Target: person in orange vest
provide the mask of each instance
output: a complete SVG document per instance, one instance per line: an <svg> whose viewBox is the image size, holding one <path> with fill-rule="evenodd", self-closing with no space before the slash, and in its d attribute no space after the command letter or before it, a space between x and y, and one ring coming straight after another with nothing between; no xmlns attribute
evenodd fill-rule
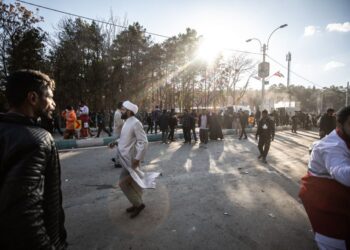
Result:
<svg viewBox="0 0 350 250"><path fill-rule="evenodd" d="M75 130L75 123L77 119L76 114L72 106L67 106L65 110L65 111L62 112L62 116L63 116L66 122L66 128L64 132L64 139L72 139L73 137L73 135L76 139L78 138L76 133Z"/></svg>

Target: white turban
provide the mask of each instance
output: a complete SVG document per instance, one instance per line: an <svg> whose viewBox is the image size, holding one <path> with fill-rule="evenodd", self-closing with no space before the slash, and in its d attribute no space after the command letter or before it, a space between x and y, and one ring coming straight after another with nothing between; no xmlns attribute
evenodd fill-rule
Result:
<svg viewBox="0 0 350 250"><path fill-rule="evenodd" d="M134 104L129 101L124 101L123 104L123 106L127 109L131 111L135 114L138 112L138 106Z"/></svg>

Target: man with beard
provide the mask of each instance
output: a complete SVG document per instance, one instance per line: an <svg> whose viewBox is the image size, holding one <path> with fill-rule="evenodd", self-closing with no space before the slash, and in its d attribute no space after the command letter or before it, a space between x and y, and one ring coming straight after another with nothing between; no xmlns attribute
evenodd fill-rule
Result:
<svg viewBox="0 0 350 250"><path fill-rule="evenodd" d="M142 124L135 116L138 111L138 107L129 101L125 101L121 110L122 118L125 122L123 126L119 140L109 145L111 148L118 144L117 151L122 168L119 180L119 185L125 195L132 205L131 207L126 209L127 213L131 213L130 218L136 217L145 207L142 198L143 189L151 188L155 188L155 178L159 176L159 173L152 172L150 173L145 173L140 170L140 161L144 158L148 143L147 137Z"/></svg>
<svg viewBox="0 0 350 250"><path fill-rule="evenodd" d="M259 136L258 147L260 154L257 159L262 159L263 163L267 163L266 158L270 147L270 143L274 140L275 130L275 125L273 120L270 120L272 119L268 117L268 111L263 109L262 113L262 117L258 124L256 136L257 140Z"/></svg>
<svg viewBox="0 0 350 250"><path fill-rule="evenodd" d="M64 212L62 206L62 199L59 156L53 139L50 133L38 126L37 121L39 117L51 118L56 105L53 99L54 81L41 72L30 70L22 70L11 74L6 83L6 97L10 106L9 112L5 114L0 114L0 243L1 249L67 249L66 232L64 226Z"/></svg>
<svg viewBox="0 0 350 250"><path fill-rule="evenodd" d="M302 178L301 188L299 194L312 226L315 235L315 239L320 249L350 249L350 105L339 110L336 117L337 125L335 130L314 145L310 158L308 166L308 172L306 176Z"/></svg>

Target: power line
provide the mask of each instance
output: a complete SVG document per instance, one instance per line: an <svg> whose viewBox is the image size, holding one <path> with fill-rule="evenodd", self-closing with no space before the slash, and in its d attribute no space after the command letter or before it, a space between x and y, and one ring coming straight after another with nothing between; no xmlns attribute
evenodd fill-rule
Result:
<svg viewBox="0 0 350 250"><path fill-rule="evenodd" d="M40 5L35 4L20 0L16 0L19 2L37 7L52 11L60 13L67 15L74 16L79 18L86 19L92 21L101 23L125 29L129 28L128 27L120 25L115 24L113 23L95 19L93 18L88 17L75 14L63 11L56 9L51 8ZM145 33L155 36L166 38L170 38L171 37L167 36L151 32L149 32L145 31Z"/></svg>
<svg viewBox="0 0 350 250"><path fill-rule="evenodd" d="M252 52L248 51L244 51L235 49L227 48L223 48L223 50L235 52L250 54L259 55L260 55L261 57L262 53Z"/></svg>
<svg viewBox="0 0 350 250"><path fill-rule="evenodd" d="M308 82L321 88L322 88L324 87L306 78L295 72L291 70L290 71L291 73L300 78ZM288 70L288 68L284 65L271 57L268 54L267 57L271 59L274 62L285 69Z"/></svg>
<svg viewBox="0 0 350 250"><path fill-rule="evenodd" d="M19 2L33 6L56 12L63 14L72 16L88 20L100 23L117 27L125 29L129 28L128 27L116 24L109 22L104 21L80 15L56 9L40 5L28 2L27 1L17 0ZM260 53L252 52L239 50L235 49L227 48L223 48L223 50L236 52L250 54L259 55L263 55ZM145 31L146 34L150 34L151 35L160 37L165 38L170 38L172 37L168 36L151 32L149 32Z"/></svg>

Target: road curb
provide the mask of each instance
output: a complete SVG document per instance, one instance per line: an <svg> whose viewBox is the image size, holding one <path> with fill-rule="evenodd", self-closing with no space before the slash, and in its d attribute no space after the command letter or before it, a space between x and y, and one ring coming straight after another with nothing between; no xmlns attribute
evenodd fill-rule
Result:
<svg viewBox="0 0 350 250"><path fill-rule="evenodd" d="M79 148L84 148L100 146L106 146L111 142L115 140L115 137L105 137L103 138L91 138L78 140L74 139L57 139L55 140L56 146L59 150ZM161 133L157 134L155 134L147 135L148 141L151 142L161 141ZM223 134L226 135L231 135L235 134L235 129L223 129ZM276 131L286 130L291 129L291 126L280 126L276 128ZM176 132L175 137L177 139L183 139L183 133L181 132ZM246 131L248 133L254 133L256 132L256 128L247 128Z"/></svg>

